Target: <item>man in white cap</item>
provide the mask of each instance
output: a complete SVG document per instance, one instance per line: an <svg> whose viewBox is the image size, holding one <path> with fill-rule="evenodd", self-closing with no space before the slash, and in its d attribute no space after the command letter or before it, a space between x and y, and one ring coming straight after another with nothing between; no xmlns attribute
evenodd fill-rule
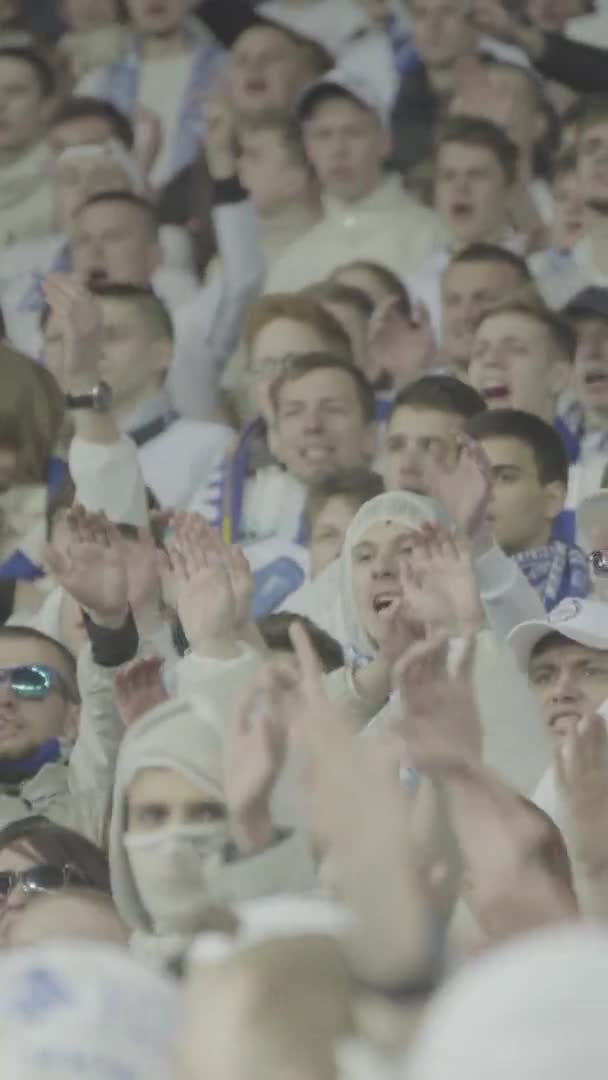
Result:
<svg viewBox="0 0 608 1080"><path fill-rule="evenodd" d="M372 260L387 266L401 277L418 267L442 241L442 229L434 213L419 204L405 192L398 177L383 170L390 151L390 134L386 109L371 82L335 68L330 74L310 86L299 102L299 117L305 151L320 184L324 211L323 220L304 237L297 241L275 264L268 280L267 291L296 291L324 278L341 266L355 260Z"/></svg>
<svg viewBox="0 0 608 1080"><path fill-rule="evenodd" d="M603 602L592 599L565 599L543 620L534 620L522 623L511 632L508 639L521 669L526 672L539 704L545 725L552 736L561 740L577 725L600 708L608 700L608 608Z"/></svg>
<svg viewBox="0 0 608 1080"><path fill-rule="evenodd" d="M514 629L508 638L521 669L527 673L531 687L537 698L544 723L556 746L554 759L534 795L534 801L552 817L563 830L573 867L573 876L581 909L587 914L605 918L608 910L608 890L606 828L608 817L608 736L605 723L608 703L608 605L597 599L565 599L545 619L525 622Z"/></svg>

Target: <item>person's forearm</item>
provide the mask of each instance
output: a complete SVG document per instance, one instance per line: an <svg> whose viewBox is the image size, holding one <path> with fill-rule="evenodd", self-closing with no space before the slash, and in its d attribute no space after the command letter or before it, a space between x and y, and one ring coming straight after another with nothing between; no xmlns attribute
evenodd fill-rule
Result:
<svg viewBox="0 0 608 1080"><path fill-rule="evenodd" d="M545 34L541 35L537 33L541 40L532 42L534 51L527 50L537 70L546 78L561 83L578 93L604 93L608 91L608 50L579 42L558 34Z"/></svg>
<svg viewBox="0 0 608 1080"><path fill-rule="evenodd" d="M542 602L515 562L498 547L488 534L478 537L478 543L473 547L475 573L480 589L481 600L490 625L500 640L504 640L515 626L522 622L537 618L544 619L545 614Z"/></svg>

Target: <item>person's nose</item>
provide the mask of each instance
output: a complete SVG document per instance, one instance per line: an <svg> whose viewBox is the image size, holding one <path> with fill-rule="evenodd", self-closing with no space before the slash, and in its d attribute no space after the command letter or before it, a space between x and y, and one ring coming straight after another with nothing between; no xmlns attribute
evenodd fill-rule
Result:
<svg viewBox="0 0 608 1080"><path fill-rule="evenodd" d="M566 669L560 672L551 689L551 700L556 704L569 704L578 700L580 696L580 689L573 673Z"/></svg>
<svg viewBox="0 0 608 1080"><path fill-rule="evenodd" d="M318 409L313 407L306 412L304 418L304 431L308 434L315 434L323 431L324 428L322 412Z"/></svg>
<svg viewBox="0 0 608 1080"><path fill-rule="evenodd" d="M376 557L372 569L372 576L374 580L379 581L384 579L392 581L397 579L398 566L396 558L389 553L385 552L381 552Z"/></svg>

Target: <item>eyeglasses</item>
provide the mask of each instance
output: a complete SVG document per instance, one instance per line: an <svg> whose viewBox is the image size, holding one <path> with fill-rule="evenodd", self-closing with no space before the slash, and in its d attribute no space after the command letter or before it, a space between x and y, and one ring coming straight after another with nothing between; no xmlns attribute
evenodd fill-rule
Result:
<svg viewBox="0 0 608 1080"><path fill-rule="evenodd" d="M17 697L26 700L35 700L40 701L46 699L53 689L57 689L68 702L78 703L79 699L76 689L70 685L63 675L55 669L45 665L30 664L17 667L7 668L0 668L0 683L8 682L11 690Z"/></svg>
<svg viewBox="0 0 608 1080"><path fill-rule="evenodd" d="M20 886L24 894L29 897L40 894L52 893L59 890L68 885L73 884L82 886L87 884L85 877L77 868L70 864L61 866L42 864L23 871L6 871L0 872L0 904L7 900L11 892Z"/></svg>

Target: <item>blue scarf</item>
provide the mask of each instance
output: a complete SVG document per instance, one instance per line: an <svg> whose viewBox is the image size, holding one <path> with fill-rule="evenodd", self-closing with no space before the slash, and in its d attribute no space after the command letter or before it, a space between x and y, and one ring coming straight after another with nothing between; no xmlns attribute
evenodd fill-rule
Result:
<svg viewBox="0 0 608 1080"><path fill-rule="evenodd" d="M384 28L392 49L396 69L401 76L418 64L418 58L411 35L398 17L390 13L385 20Z"/></svg>
<svg viewBox="0 0 608 1080"><path fill-rule="evenodd" d="M196 159L204 142L205 130L200 101L217 85L226 54L217 44L185 29L186 38L193 46L190 78L180 107L176 131L169 133L172 138L168 179L174 176ZM97 95L108 101L125 114L132 116L137 106L141 58L141 43L135 35L126 54L107 66L102 73Z"/></svg>
<svg viewBox="0 0 608 1080"><path fill-rule="evenodd" d="M44 576L44 571L25 554L20 549L16 549L4 562L0 563L0 579L13 578L32 581ZM60 458L50 458L47 476L47 501L60 487L69 472L67 463Z"/></svg>
<svg viewBox="0 0 608 1080"><path fill-rule="evenodd" d="M513 558L532 586L540 595L546 611L549 612L565 598L584 598L591 592L591 582L587 560L583 551L575 545L567 544L557 540L551 540L548 545L516 554Z"/></svg>
<svg viewBox="0 0 608 1080"><path fill-rule="evenodd" d="M50 738L37 747L34 751L17 759L0 760L0 783L5 784L16 783L31 779L47 764L55 763L61 759L62 751L60 740L56 738Z"/></svg>

